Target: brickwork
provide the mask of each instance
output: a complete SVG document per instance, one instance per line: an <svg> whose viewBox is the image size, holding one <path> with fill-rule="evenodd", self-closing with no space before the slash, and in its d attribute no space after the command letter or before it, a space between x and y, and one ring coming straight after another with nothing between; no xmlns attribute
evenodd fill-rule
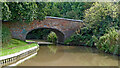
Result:
<svg viewBox="0 0 120 68"><path fill-rule="evenodd" d="M26 40L26 35L31 31L35 29L42 28L47 28L51 29L57 34L58 38L58 42L62 42L66 39L70 37L77 29L83 26L83 22L80 20L67 19L63 18L53 17L45 17L47 18L42 21L34 20L33 22L27 23L22 22L14 23L7 23L6 21L6 24L10 29L13 39L14 38L22 40Z"/></svg>

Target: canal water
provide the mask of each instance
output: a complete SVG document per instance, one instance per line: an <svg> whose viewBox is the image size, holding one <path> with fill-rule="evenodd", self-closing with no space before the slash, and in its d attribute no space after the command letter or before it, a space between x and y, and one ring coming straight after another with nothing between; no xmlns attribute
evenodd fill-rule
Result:
<svg viewBox="0 0 120 68"><path fill-rule="evenodd" d="M104 53L99 51L95 48L80 46L71 46L55 45L57 46L53 45L47 46L43 45L45 46L40 46L40 48L37 55L22 63L17 66L118 66L118 56L112 56L114 55Z"/></svg>

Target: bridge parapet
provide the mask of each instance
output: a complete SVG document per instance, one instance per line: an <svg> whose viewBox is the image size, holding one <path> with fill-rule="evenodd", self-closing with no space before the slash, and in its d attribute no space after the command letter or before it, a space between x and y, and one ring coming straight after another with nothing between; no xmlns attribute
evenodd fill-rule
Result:
<svg viewBox="0 0 120 68"><path fill-rule="evenodd" d="M65 18L56 17L46 16L46 18L58 19L66 20L71 21L82 22L84 22L82 20L78 20Z"/></svg>

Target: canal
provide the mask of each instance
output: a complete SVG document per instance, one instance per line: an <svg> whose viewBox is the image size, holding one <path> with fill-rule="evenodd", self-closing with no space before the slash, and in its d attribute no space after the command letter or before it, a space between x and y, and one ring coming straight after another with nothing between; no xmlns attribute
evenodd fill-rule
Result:
<svg viewBox="0 0 120 68"><path fill-rule="evenodd" d="M48 46L44 45L40 45L40 48L37 55L28 60L27 60L24 62L18 65L19 66L118 66L118 56L116 56L109 54L99 51L95 48L80 46L68 46L62 45L56 44L58 45L50 45Z"/></svg>

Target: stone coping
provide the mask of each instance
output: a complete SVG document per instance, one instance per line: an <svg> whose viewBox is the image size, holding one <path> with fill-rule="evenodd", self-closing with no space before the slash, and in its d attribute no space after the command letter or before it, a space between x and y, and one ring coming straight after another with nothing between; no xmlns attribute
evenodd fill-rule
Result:
<svg viewBox="0 0 120 68"><path fill-rule="evenodd" d="M31 48L30 48L16 53L4 56L2 56L0 57L0 61L3 60L16 56L17 56L28 51L39 47L40 46L36 46Z"/></svg>
<svg viewBox="0 0 120 68"><path fill-rule="evenodd" d="M7 66L16 66L25 61L31 58L36 55L37 55L37 52L33 54L21 60L20 60L17 62L13 64Z"/></svg>
<svg viewBox="0 0 120 68"><path fill-rule="evenodd" d="M45 18L49 18L56 19L61 19L71 21L84 22L82 20L78 20L65 18L55 17L50 16L46 16Z"/></svg>

